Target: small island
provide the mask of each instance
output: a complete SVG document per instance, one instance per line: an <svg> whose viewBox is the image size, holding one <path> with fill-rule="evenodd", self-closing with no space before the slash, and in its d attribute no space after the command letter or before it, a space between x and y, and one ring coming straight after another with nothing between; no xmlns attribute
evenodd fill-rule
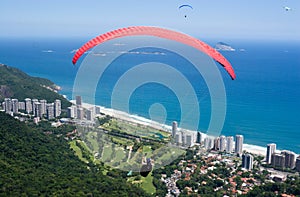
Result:
<svg viewBox="0 0 300 197"><path fill-rule="evenodd" d="M231 46L230 45L223 42L219 42L215 45L215 49L218 51L235 51L235 49Z"/></svg>

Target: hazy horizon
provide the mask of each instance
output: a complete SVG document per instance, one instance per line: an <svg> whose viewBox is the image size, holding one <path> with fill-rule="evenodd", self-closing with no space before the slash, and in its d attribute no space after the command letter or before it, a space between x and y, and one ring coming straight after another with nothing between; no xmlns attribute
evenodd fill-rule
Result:
<svg viewBox="0 0 300 197"><path fill-rule="evenodd" d="M123 27L144 25L147 26L157 26L175 30L188 34L195 37L204 38L270 39L281 40L287 39L296 40L300 40L300 26L296 25L300 17L300 2L291 0L281 1L273 1L269 0L263 1L254 0L254 1L243 2L235 0L225 1L214 1L204 2L193 0L182 1L176 0L168 0L161 2L156 0L142 2L131 0L124 2L115 0L111 1L102 2L94 0L86 2L78 1L59 1L57 0L40 2L35 0L22 1L14 0L4 0L0 2L2 10L0 14L0 26L3 27L0 32L0 37L77 37L93 37L105 32ZM183 4L190 4L194 8L187 10L179 10L177 7ZM292 10L286 11L283 6L288 6Z"/></svg>

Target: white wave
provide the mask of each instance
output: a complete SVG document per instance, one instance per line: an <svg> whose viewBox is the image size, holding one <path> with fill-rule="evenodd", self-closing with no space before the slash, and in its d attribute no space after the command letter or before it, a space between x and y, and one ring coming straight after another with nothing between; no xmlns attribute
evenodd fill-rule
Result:
<svg viewBox="0 0 300 197"><path fill-rule="evenodd" d="M43 53L52 53L56 51L53 50L42 50Z"/></svg>

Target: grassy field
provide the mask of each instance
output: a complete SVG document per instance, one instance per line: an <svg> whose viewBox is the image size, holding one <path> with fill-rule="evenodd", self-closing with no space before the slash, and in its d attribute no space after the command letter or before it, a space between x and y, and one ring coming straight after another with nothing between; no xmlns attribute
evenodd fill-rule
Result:
<svg viewBox="0 0 300 197"><path fill-rule="evenodd" d="M124 149L120 148L119 147L116 151L116 155L115 157L116 159L114 160L118 162L123 160L126 155Z"/></svg>
<svg viewBox="0 0 300 197"><path fill-rule="evenodd" d="M115 130L122 132L129 133L127 134L135 135L140 137L144 137L152 139L161 140L169 137L170 135L170 133L158 130L153 128L135 124L120 120L115 119L111 119L108 124L104 124L103 127L108 130L110 131Z"/></svg>
<svg viewBox="0 0 300 197"><path fill-rule="evenodd" d="M76 155L77 155L79 159L86 163L88 163L88 160L86 158L82 157L82 152L80 148L76 145L76 141L75 140L70 142L69 142L71 149L72 149L74 150Z"/></svg>
<svg viewBox="0 0 300 197"><path fill-rule="evenodd" d="M147 177L142 177L142 182L141 186L147 193L154 194L156 191L156 189L154 185L153 184L153 177L151 172Z"/></svg>
<svg viewBox="0 0 300 197"><path fill-rule="evenodd" d="M132 182L131 183L136 185L140 187L146 191L146 192L150 194L154 194L156 191L156 189L154 185L153 184L153 178L152 173L148 173L150 174L146 177L143 177L139 175L138 176L140 176L140 180L135 180L137 176L133 176L133 177L128 178L128 182Z"/></svg>
<svg viewBox="0 0 300 197"><path fill-rule="evenodd" d="M133 151L129 154L128 146L134 146L135 140L122 137L115 136L107 134L100 133L95 131L92 131L85 134L85 140L89 142L89 146L92 150L93 153L97 152L101 153L97 159L109 165L122 168L125 166L135 166L134 169L142 162L142 157L152 158L159 166L169 162L168 161L172 159L173 156L178 155L178 149L174 153L172 149L164 146L164 145L160 148L153 151L151 147L153 145L142 145L137 151ZM143 137L147 133L149 138L155 136L162 139L162 136L169 136L164 132L163 132L150 128L122 121L115 119L111 119L106 125L108 130L119 130L119 132L124 132L135 135L138 133L143 134ZM130 158L128 161L128 156L130 154ZM99 136L103 138L99 140ZM179 149L179 155L181 152Z"/></svg>
<svg viewBox="0 0 300 197"><path fill-rule="evenodd" d="M90 143L91 143L92 147L91 146L92 151L97 151L98 149L97 134L97 132L90 132L87 134L87 138Z"/></svg>
<svg viewBox="0 0 300 197"><path fill-rule="evenodd" d="M113 138L113 142L121 145L128 146L133 145L134 144L132 140L127 139L119 137L114 136Z"/></svg>
<svg viewBox="0 0 300 197"><path fill-rule="evenodd" d="M102 155L101 160L105 162L106 161L111 161L112 149L112 147L108 145L105 145L103 151Z"/></svg>
<svg viewBox="0 0 300 197"><path fill-rule="evenodd" d="M102 161L108 169L103 172L105 174L112 168L116 168L127 171L139 172L142 162L147 158L151 158L156 168L168 163L177 156L183 153L184 151L167 146L167 144L162 142L170 140L169 139L170 135L169 133L141 125L139 125L116 119L111 119L102 125L102 127L109 131L113 131L116 133L105 132L100 129L96 130L92 130L84 133L82 137L90 149L93 157L95 153L99 153L96 159L92 160L96 163ZM153 178L151 173L146 177L136 176L128 178L128 181L144 189L147 193L152 194L157 190L153 184ZM82 155L81 149L77 146L75 141L70 143L72 148L81 160L88 162ZM144 137L150 139L161 140L161 142L141 140L140 137ZM130 134L138 137L129 136L124 135L124 133ZM124 137L122 135L116 136L115 134L123 133ZM82 147L87 147L84 142ZM131 147L132 151L128 148ZM130 159L128 160L129 155Z"/></svg>
<svg viewBox="0 0 300 197"><path fill-rule="evenodd" d="M151 146L145 146L141 147L143 148L143 153L151 153L152 151Z"/></svg>

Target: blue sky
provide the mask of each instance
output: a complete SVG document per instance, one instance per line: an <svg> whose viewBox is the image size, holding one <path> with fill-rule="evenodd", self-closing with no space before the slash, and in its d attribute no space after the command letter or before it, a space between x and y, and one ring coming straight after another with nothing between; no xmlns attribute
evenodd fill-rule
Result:
<svg viewBox="0 0 300 197"><path fill-rule="evenodd" d="M209 37L248 38L293 39L300 40L300 27L299 23L300 15L300 0L228 0L224 1L220 0L153 0L149 1L141 0L111 0L107 1L95 0L53 0L49 1L31 0L0 0L0 27L1 25L0 37L74 37L83 36L92 37L108 31L122 27L140 25L159 26L183 32L194 36ZM193 6L194 10L179 10L178 6L183 4L189 4ZM292 7L291 11L284 11L284 6ZM187 18L183 17L186 13Z"/></svg>

